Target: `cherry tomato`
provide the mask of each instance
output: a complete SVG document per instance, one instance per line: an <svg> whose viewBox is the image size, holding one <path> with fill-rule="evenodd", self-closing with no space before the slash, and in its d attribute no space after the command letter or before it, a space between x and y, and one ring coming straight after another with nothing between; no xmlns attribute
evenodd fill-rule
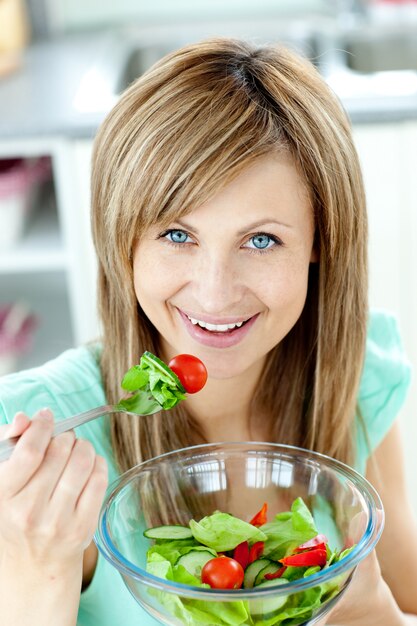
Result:
<svg viewBox="0 0 417 626"><path fill-rule="evenodd" d="M205 366L202 361L193 355L185 354L180 354L171 359L168 365L171 370L176 374L187 393L191 394L200 391L204 386L207 379L207 371Z"/></svg>
<svg viewBox="0 0 417 626"><path fill-rule="evenodd" d="M201 578L202 582L208 584L213 588L218 589L237 589L241 587L244 579L244 571L240 563L234 559L226 556L220 556L210 560L202 567Z"/></svg>

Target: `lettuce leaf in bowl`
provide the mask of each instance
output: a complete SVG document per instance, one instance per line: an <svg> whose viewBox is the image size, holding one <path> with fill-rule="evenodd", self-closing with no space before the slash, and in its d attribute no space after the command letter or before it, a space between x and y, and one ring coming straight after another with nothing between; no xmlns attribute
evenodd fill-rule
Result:
<svg viewBox="0 0 417 626"><path fill-rule="evenodd" d="M242 601L230 602L217 602L183 598L175 594L154 589L149 589L148 593L157 597L161 603L167 610L169 614L174 615L184 624L191 626L198 624L205 626L240 626L248 622L248 613L246 603ZM161 555L155 552L148 557L147 571L155 576L181 584L205 588L210 588L192 575L181 565L173 565Z"/></svg>
<svg viewBox="0 0 417 626"><path fill-rule="evenodd" d="M147 570L160 578L191 586L218 589L230 589L225 582L219 584L203 574L207 564L224 559L232 561L244 570L243 587L246 591L243 600L221 601L211 600L210 594L203 594L201 599L187 598L182 595L165 591L149 590L179 622L191 626L295 626L312 618L322 606L339 594L348 579L346 573L335 576L323 583L318 579L316 583L306 589L292 592L290 583L315 575L345 557L355 546L344 546L334 550L329 547L327 536L319 533L312 513L300 497L293 501L290 511L278 513L271 522L256 526L227 513L217 511L199 520L190 520L189 525L190 534L178 541L172 526L159 527L155 544L150 547L147 554ZM270 593L256 593L263 591L271 587ZM286 587L278 591L280 584Z"/></svg>
<svg viewBox="0 0 417 626"><path fill-rule="evenodd" d="M275 560L281 559L299 545L318 535L318 531L315 524L314 519L309 509L301 498L296 498L292 504L291 511L277 514L274 520L260 527L267 537L264 548L264 555Z"/></svg>
<svg viewBox="0 0 417 626"><path fill-rule="evenodd" d="M219 552L223 552L234 549L236 545L244 541L252 542L263 541L267 539L266 535L259 529L251 524L229 514L220 512L216 512L211 515L204 517L198 522L191 519L189 525L195 539L202 544Z"/></svg>

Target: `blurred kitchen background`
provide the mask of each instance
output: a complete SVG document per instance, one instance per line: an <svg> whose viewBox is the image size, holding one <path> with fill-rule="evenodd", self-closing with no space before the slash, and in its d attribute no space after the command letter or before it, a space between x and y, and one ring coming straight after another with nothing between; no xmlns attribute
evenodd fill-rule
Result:
<svg viewBox="0 0 417 626"><path fill-rule="evenodd" d="M342 101L350 117L365 176L369 208L370 229L371 305L391 310L397 315L408 354L416 372L417 366L417 0L155 0L146 3L135 0L0 0L0 374L42 363L67 348L95 337L98 333L95 309L95 265L89 229L89 182L91 146L96 129L123 89L163 54L182 45L212 35L241 36L256 42L283 42L311 59ZM417 476L415 454L417 439L417 377L402 415L407 474L413 505L417 513Z"/></svg>

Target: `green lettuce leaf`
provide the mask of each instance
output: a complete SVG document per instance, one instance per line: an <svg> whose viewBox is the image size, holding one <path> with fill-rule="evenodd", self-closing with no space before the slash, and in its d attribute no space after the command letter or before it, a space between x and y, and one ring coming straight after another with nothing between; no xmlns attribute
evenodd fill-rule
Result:
<svg viewBox="0 0 417 626"><path fill-rule="evenodd" d="M240 626L248 620L248 613L244 602L240 601L232 602L216 602L188 599L175 594L149 588L148 593L156 597L170 614L178 618L182 624L193 626L200 624L206 626ZM154 552L148 556L147 571L154 575L167 580L182 584L205 588L209 588L209 585L204 584L191 574L181 565L174 566L160 554Z"/></svg>
<svg viewBox="0 0 417 626"><path fill-rule="evenodd" d="M336 555L335 561L337 562L341 560L347 556L356 546L356 544L354 544L354 545L341 551L338 553Z"/></svg>
<svg viewBox="0 0 417 626"><path fill-rule="evenodd" d="M234 626L238 626L246 622L248 615L245 605L242 601L230 602L218 602L181 598L184 607L184 611L188 612L195 620L190 623L195 624L196 622L209 625L211 624L221 626L225 625ZM175 582L185 584L209 588L209 585L202 584L199 580L190 574L181 564L173 568L173 578Z"/></svg>
<svg viewBox="0 0 417 626"><path fill-rule="evenodd" d="M306 620L310 618L315 610L321 605L321 597L322 593L320 584L318 586L295 595L291 597L285 606L280 610L273 614L265 615L261 617L257 616L252 616L254 626L280 626L285 619L285 626L290 626L290 624L300 624L300 620Z"/></svg>
<svg viewBox="0 0 417 626"><path fill-rule="evenodd" d="M147 371L140 365L135 365L127 371L124 376L122 381L121 386L124 390L132 392L147 388L149 380L149 371Z"/></svg>
<svg viewBox="0 0 417 626"><path fill-rule="evenodd" d="M121 385L124 390L134 394L130 397L120 400L118 406L123 410L142 415L149 414L162 409L167 410L172 408L186 397L185 390L175 373L164 363L153 354L146 352L142 355L139 364L134 366L127 371L123 378Z"/></svg>
<svg viewBox="0 0 417 626"><path fill-rule="evenodd" d="M173 565L175 564L179 557L193 549L198 549L199 545L195 540L192 539L188 540L176 540L159 542L150 547L147 553L148 560L152 554L157 553Z"/></svg>
<svg viewBox="0 0 417 626"><path fill-rule="evenodd" d="M238 544L244 541L254 542L259 541L265 541L267 538L265 534L256 527L227 513L217 512L209 516L204 517L198 523L194 520L190 520L190 528L196 540L205 545L219 552L223 552L234 549Z"/></svg>
<svg viewBox="0 0 417 626"><path fill-rule="evenodd" d="M190 525L194 538L180 541L157 541L147 552L147 570L156 576L182 584L198 587L208 587L181 565L177 563L179 557L191 550L208 548L217 552L227 552L243 541L265 541L264 555L280 558L302 543L314 537L318 534L314 519L301 497L293 501L291 511L276 515L273 521L258 528L229 514L218 512L204 518L198 522L191 520ZM247 601L217 602L206 600L188 599L182 596L152 589L147 592L157 597L167 612L188 626L294 626L310 619L323 603L327 602L338 594L346 579L346 575L341 575L333 580L316 585L312 588L286 596L281 602L274 602L275 597ZM288 567L280 580L280 584L312 575L320 570L319 566L313 567ZM354 547L343 550L332 550L328 547L328 562L337 562L351 551Z"/></svg>
<svg viewBox="0 0 417 626"><path fill-rule="evenodd" d="M194 619L192 622L193 626L197 623L208 625L229 626L239 626L248 623L248 613L244 601L224 602L218 602L194 600L189 600L183 599L184 606Z"/></svg>
<svg viewBox="0 0 417 626"><path fill-rule="evenodd" d="M273 521L262 526L260 528L267 536L264 549L264 555L275 560L279 560L291 552L296 547L314 537L318 534L314 519L302 498L296 498L293 503L290 512L278 514Z"/></svg>
<svg viewBox="0 0 417 626"><path fill-rule="evenodd" d="M147 415L163 409L159 402L152 396L148 393L140 391L132 396L120 400L117 406L122 410L123 410L140 415Z"/></svg>

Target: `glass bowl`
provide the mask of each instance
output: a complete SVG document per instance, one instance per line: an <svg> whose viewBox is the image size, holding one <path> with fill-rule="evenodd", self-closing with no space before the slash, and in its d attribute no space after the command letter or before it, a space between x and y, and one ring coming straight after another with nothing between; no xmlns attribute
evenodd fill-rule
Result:
<svg viewBox="0 0 417 626"><path fill-rule="evenodd" d="M384 516L382 504L376 491L360 474L346 465L324 455L296 447L270 443L236 442L193 446L161 455L140 464L124 474L110 487L101 511L95 540L101 553L118 570L131 593L140 605L162 624L204 626L210 624L234 626L271 626L283 624L313 624L331 609L346 589L358 564L374 548L382 532ZM206 588L181 584L155 576L146 571L146 554L152 543L142 532L149 527L172 524L187 524L192 519L198 520L218 510L232 514L247 522L267 503L269 522L278 513L290 510L292 502L298 497L302 498L312 512L318 532L326 535L332 550L354 546L343 559L307 577L287 582L280 578L269 586L229 590Z"/></svg>

